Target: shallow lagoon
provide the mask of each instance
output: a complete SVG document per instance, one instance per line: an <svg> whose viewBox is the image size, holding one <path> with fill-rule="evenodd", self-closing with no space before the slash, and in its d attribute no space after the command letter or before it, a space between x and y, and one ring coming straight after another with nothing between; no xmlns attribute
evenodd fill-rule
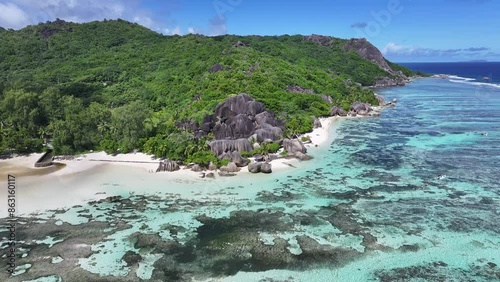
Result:
<svg viewBox="0 0 500 282"><path fill-rule="evenodd" d="M288 170L266 175L251 176L245 175L208 181L194 180L190 183L163 183L160 178L149 178L135 168L103 167L88 180L88 185L98 185L109 195L122 196L114 201L100 201L62 210L41 213L32 218L23 218L17 230L23 254L19 253L18 263L28 269L11 281L115 281L184 281L404 281L495 281L500 279L500 177L497 173L500 161L500 89L458 84L439 79L421 79L405 87L386 89L380 93L389 99L398 98L398 107L386 109L379 118L344 120L335 126L336 138L324 146L310 150L315 159Z"/></svg>

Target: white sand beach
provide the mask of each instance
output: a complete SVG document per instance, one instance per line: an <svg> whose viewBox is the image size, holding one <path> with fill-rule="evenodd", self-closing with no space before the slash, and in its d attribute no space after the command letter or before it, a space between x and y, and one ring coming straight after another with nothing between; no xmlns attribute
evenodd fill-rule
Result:
<svg viewBox="0 0 500 282"><path fill-rule="evenodd" d="M236 177L219 177L216 172L216 179L201 178L199 172L194 172L183 167L179 171L171 172L154 173L158 167L159 160L155 160L153 156L141 153L120 154L115 156L109 155L104 152L95 152L81 155L72 160L64 160L56 161L59 165L46 168L34 168L34 164L43 154L35 154L0 161L0 176L3 183L2 187L7 187L7 174L16 175L16 198L19 215L25 215L49 209L59 209L85 203L89 201L103 199L110 196L117 195L127 196L131 193L155 193L159 191L184 194L204 191L209 187L222 187L230 181L247 179L266 181L270 175L258 174L252 174L244 167ZM329 133L333 132L332 127L339 118L321 118L322 126L305 135L310 137L311 143L306 145L310 151L321 147L334 137ZM290 170L308 164L295 159L279 159L271 161L273 173L277 173ZM6 202L7 194L7 189L0 189L0 199ZM0 217L7 217L7 210L4 205L0 205Z"/></svg>

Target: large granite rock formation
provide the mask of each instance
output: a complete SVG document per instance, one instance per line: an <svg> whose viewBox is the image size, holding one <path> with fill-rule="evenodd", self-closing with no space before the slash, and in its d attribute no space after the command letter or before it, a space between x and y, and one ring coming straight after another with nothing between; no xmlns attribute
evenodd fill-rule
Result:
<svg viewBox="0 0 500 282"><path fill-rule="evenodd" d="M333 100L331 96L327 95L320 95L321 98L326 102L330 104L334 103L333 102Z"/></svg>
<svg viewBox="0 0 500 282"><path fill-rule="evenodd" d="M379 49L374 46L367 39L361 38L363 39L352 39L347 42L345 46L347 50L356 52L363 58L374 63L390 75L386 77L382 77L378 79L374 86L376 87L399 86L404 85L409 82L408 77L404 75L401 71L396 71L390 67L386 60L383 56Z"/></svg>
<svg viewBox="0 0 500 282"><path fill-rule="evenodd" d="M322 127L322 123L321 122L318 118L314 117L313 118L313 127L316 128L320 128Z"/></svg>
<svg viewBox="0 0 500 282"><path fill-rule="evenodd" d="M371 105L367 103L356 102L352 104L350 108L350 112L351 114L360 115L366 115L372 111L372 109Z"/></svg>
<svg viewBox="0 0 500 282"><path fill-rule="evenodd" d="M297 139L284 139L283 142L283 149L287 151L289 155L293 155L297 152L300 152L304 154L308 151L307 150L301 141Z"/></svg>
<svg viewBox="0 0 500 282"><path fill-rule="evenodd" d="M221 172L229 173L233 173L241 171L240 170L240 169L235 163L231 162L226 166L222 166L220 169Z"/></svg>
<svg viewBox="0 0 500 282"><path fill-rule="evenodd" d="M213 164L215 163L210 162L208 166L208 170L213 171L217 170L217 165Z"/></svg>
<svg viewBox="0 0 500 282"><path fill-rule="evenodd" d="M272 173L272 165L269 163L262 163L261 168L260 166L260 171L267 174Z"/></svg>
<svg viewBox="0 0 500 282"><path fill-rule="evenodd" d="M375 95L377 100L379 104L379 106L385 106L386 104L384 97L380 95L377 94Z"/></svg>
<svg viewBox="0 0 500 282"><path fill-rule="evenodd" d="M294 157L299 160L301 161L305 161L313 159L312 158L312 157L303 153L298 151L293 154L293 158Z"/></svg>
<svg viewBox="0 0 500 282"><path fill-rule="evenodd" d="M402 77L393 78L385 77L381 77L383 78L378 78L374 85L374 87L385 87L400 86L404 86L407 82L408 84L409 80L401 78Z"/></svg>
<svg viewBox="0 0 500 282"><path fill-rule="evenodd" d="M353 38L348 41L345 46L347 50L356 52L363 58L376 64L381 68L389 73L394 74L395 72L389 65L378 48L373 45L367 40L364 38L359 39Z"/></svg>
<svg viewBox="0 0 500 282"><path fill-rule="evenodd" d="M259 142L266 140L276 141L282 139L284 128L284 122L276 118L274 113L266 110L264 105L246 94L240 94L230 98L216 107L214 114L206 116L203 121L203 124L199 127L196 136L205 135L211 132L214 134L216 140L210 144L211 149L218 155L225 152L240 151L252 151L251 144L242 140L252 137ZM233 140L237 140L236 144Z"/></svg>
<svg viewBox="0 0 500 282"><path fill-rule="evenodd" d="M382 69L387 72L387 77L380 77L374 85L375 87L393 86L404 85L410 81L406 75L399 71L392 69L378 48L373 45L367 40L364 38L359 39L353 38L346 43L344 47L346 50L356 52L358 55L366 60L371 61ZM313 35L304 37L304 39L326 47L331 47L334 39L332 37L313 34Z"/></svg>
<svg viewBox="0 0 500 282"><path fill-rule="evenodd" d="M306 89L301 87L302 86L294 85L289 85L287 88L287 92L292 93L309 94L315 94L314 90L310 89Z"/></svg>
<svg viewBox="0 0 500 282"><path fill-rule="evenodd" d="M272 173L272 166L270 163L260 162L254 162L248 165L248 171L252 173L258 173L260 172L268 174L268 173Z"/></svg>
<svg viewBox="0 0 500 282"><path fill-rule="evenodd" d="M204 170L203 167L198 164L194 164L191 168L191 171L198 172L200 172Z"/></svg>
<svg viewBox="0 0 500 282"><path fill-rule="evenodd" d="M262 163L260 162L253 162L248 165L248 171L252 173L258 173L260 172L260 168Z"/></svg>
<svg viewBox="0 0 500 282"><path fill-rule="evenodd" d="M212 151L218 156L222 155L224 153L236 151L241 152L245 151L249 152L253 150L252 146L248 139L238 139L236 140L216 140L212 141L209 145Z"/></svg>
<svg viewBox="0 0 500 282"><path fill-rule="evenodd" d="M327 47L331 47L332 45L332 41L333 41L332 37L328 36L319 35L315 34L310 35L312 36L305 36L304 39L318 44Z"/></svg>
<svg viewBox="0 0 500 282"><path fill-rule="evenodd" d="M229 154L229 155L231 162L235 163L238 167L242 167L246 166L251 162L247 159L243 158L239 152L238 151L234 151L230 153Z"/></svg>
<svg viewBox="0 0 500 282"><path fill-rule="evenodd" d="M221 117L232 116L227 113L233 113L233 116L237 115L242 114L250 116L254 116L264 111L265 109L265 105L255 100L247 94L243 93L236 96L228 98L226 101L220 104L216 108L215 113L217 117Z"/></svg>
<svg viewBox="0 0 500 282"><path fill-rule="evenodd" d="M347 113L343 108L335 106L330 109L330 116L347 116Z"/></svg>
<svg viewBox="0 0 500 282"><path fill-rule="evenodd" d="M179 165L174 161L168 160L164 160L159 163L159 166L156 172L162 172L166 171L167 172L171 172L176 171L180 169Z"/></svg>

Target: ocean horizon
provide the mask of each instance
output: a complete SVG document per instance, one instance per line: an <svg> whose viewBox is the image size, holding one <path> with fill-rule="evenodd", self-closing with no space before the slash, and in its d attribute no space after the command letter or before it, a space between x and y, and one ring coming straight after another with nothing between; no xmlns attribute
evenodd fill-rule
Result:
<svg viewBox="0 0 500 282"><path fill-rule="evenodd" d="M430 74L445 74L455 76L456 80L452 82L473 84L487 86L500 87L500 62L473 62L434 62L410 63L402 62L400 64L409 68L415 71L419 71Z"/></svg>

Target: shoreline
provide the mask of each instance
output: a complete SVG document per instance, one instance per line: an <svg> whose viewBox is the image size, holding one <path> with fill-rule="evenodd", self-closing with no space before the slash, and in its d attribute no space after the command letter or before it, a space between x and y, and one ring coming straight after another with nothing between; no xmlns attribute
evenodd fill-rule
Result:
<svg viewBox="0 0 500 282"><path fill-rule="evenodd" d="M115 156L102 152L94 152L74 156L74 159L68 160L55 160L54 164L63 166L59 169L41 168L34 168L35 161L44 153L34 153L27 156L18 156L10 159L0 160L0 168L8 170L10 169L11 173L17 173L23 176L65 176L86 171L101 165L107 165L126 166L140 168L149 172L153 171L155 174L160 161L155 159L153 155L149 155L139 152L135 153L119 154ZM307 149L318 147L322 145L329 140L330 136L329 131L332 125L338 122L338 120L353 117L330 117L321 119L322 127L314 129L312 132L300 135L298 138L305 136L309 137L312 142L304 144ZM293 158L280 158L275 160L270 161L274 170L278 170L290 167L282 162L293 163L301 162ZM195 172L185 168L187 167L182 165L180 171L170 172L160 172L160 174L168 174L179 175L186 171L193 176L199 176L201 172ZM239 173L248 172L244 167Z"/></svg>
<svg viewBox="0 0 500 282"><path fill-rule="evenodd" d="M200 178L201 172L195 172L182 166L179 171L155 173L160 161L152 159L153 156L142 153L132 153L113 156L109 155L104 152L95 152L77 156L72 160L65 160L55 161L55 165L45 168L35 168L34 164L43 153L37 153L26 156L20 156L0 161L0 177L6 180L8 174L14 175L18 183L17 199L18 215L27 216L34 216L41 212L64 209L94 201L104 200L108 197L117 195L124 196L141 193L148 194L169 193L192 197L197 194L212 193L218 190L225 189L225 186L236 184L235 180L239 182L251 182L257 185L264 185L273 174L289 173L306 165L308 161L303 161L293 158L282 158L271 161L273 173L269 174L251 174L245 166L234 177L220 177L216 171L204 171L205 173L214 172L217 178ZM340 120L352 118L353 117L329 117L320 119L323 126L301 136L309 136L312 142L308 144L304 144L310 153L319 148L323 148L329 141L335 138L333 127L339 125ZM7 211L4 206L0 206L0 218L7 218ZM6 189L1 189L0 198L7 199Z"/></svg>

